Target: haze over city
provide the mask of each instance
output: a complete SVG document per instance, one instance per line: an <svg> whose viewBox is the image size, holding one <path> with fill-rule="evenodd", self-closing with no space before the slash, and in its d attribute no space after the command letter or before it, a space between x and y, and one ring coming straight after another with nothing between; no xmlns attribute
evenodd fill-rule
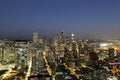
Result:
<svg viewBox="0 0 120 80"><path fill-rule="evenodd" d="M52 38L54 33L65 32L65 35L69 35L72 33L74 33L77 37L79 36L82 38L87 38L106 39L119 39L120 29L120 9L120 1L118 0L112 1L114 0L97 0L99 1L93 0L34 0L36 1L30 0L1 0L0 3L0 38L2 39L6 38L9 39L32 39L32 37L31 37L33 32L39 32L41 38L42 37L47 36Z"/></svg>

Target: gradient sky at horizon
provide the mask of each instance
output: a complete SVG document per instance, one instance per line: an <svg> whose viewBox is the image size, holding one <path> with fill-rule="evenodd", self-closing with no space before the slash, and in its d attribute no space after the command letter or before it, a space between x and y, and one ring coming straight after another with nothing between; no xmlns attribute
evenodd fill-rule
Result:
<svg viewBox="0 0 120 80"><path fill-rule="evenodd" d="M52 34L58 33L58 34L63 31L65 32L65 35L69 35L73 32L76 36L80 36L82 38L89 38L108 39L120 39L120 1L118 0L0 0L0 37L1 39L5 38L12 39L32 39L32 32L39 32L40 37L49 36L47 37L51 37L54 35Z"/></svg>

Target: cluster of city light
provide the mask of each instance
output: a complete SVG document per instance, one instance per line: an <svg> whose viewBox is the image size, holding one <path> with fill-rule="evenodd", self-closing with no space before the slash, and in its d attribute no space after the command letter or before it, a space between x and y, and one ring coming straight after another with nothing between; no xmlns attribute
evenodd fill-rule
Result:
<svg viewBox="0 0 120 80"><path fill-rule="evenodd" d="M116 45L113 43L100 43L99 47L100 45L99 49L108 50L109 48L113 48L117 51L120 51L120 45Z"/></svg>
<svg viewBox="0 0 120 80"><path fill-rule="evenodd" d="M104 59L111 58L111 57L108 53L115 54L112 56L116 57L117 53L120 53L116 50L120 50L120 46L116 46L119 44L108 42L103 42L99 43L92 42L98 47L90 45L89 44L88 40L84 41L81 40L81 42L76 41L75 36L74 34L71 34L70 38L64 38L64 34L61 35L60 38L58 36L53 39L52 43L43 39L42 38L40 42L39 40L38 33L35 33L33 38L33 42L31 42L31 45L30 50L28 53L28 43L20 42L15 43L15 62L16 74L21 72L22 70L25 74L25 80L29 80L27 79L31 76L36 76L39 74L47 74L53 77L51 78L54 80L55 80L56 76L60 74L64 76L64 72L62 71L53 73L52 71L55 70L50 66L54 66L50 64L58 65L60 64L65 66L65 69L69 70L71 74L77 77L78 78L83 76L86 74L80 73L82 72L78 73L76 71L81 69L81 67L84 68L88 68L91 70L95 71L95 68L87 65L90 60L90 65L94 65L93 63L97 64L97 67L99 63L94 62L91 58L90 54L91 53L89 52L93 50L90 48L94 48L94 50L97 55L96 57L98 57L100 61L102 60L112 66L120 64L119 62L113 62L115 61L110 62L106 60L104 61ZM104 66L106 67L102 67L107 71L111 71L111 73L116 74L118 75L120 71L116 68L112 68L111 70L108 66ZM3 79L8 78L6 77L11 76L13 71L12 68L9 68L7 72L3 75L2 76ZM108 75L107 78L108 76L107 80L116 80L118 79L114 76L112 76ZM76 64L75 61L80 61L84 60L85 61ZM22 79L24 77L20 76L15 76ZM26 72L26 66L28 66L28 70ZM31 55L29 57L28 54L30 52ZM21 62L24 60L23 65ZM68 76L64 78L69 78L69 76ZM66 53L65 51L64 47L65 49L66 47ZM65 62L63 62L64 60L62 59L65 59ZM79 58L75 57L78 56L79 56ZM101 63L100 66L103 66ZM102 53L104 55L101 55ZM66 62L70 61L69 62L69 63ZM45 73L42 72L45 71ZM103 50L98 50L101 49ZM55 57L54 55L55 52ZM45 67L44 65L45 62ZM53 46L54 44L54 48ZM100 52L101 54L99 54ZM69 39L71 40L68 40ZM46 49L43 49L44 48ZM65 55L66 54L68 55ZM20 57L17 57L18 56ZM25 57L26 56L28 57Z"/></svg>
<svg viewBox="0 0 120 80"><path fill-rule="evenodd" d="M106 47L110 45L109 43L102 43L101 42L100 47Z"/></svg>

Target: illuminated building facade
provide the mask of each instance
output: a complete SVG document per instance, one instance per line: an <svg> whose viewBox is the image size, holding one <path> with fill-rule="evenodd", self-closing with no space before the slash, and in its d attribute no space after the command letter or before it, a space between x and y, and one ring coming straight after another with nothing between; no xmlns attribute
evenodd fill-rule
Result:
<svg viewBox="0 0 120 80"><path fill-rule="evenodd" d="M36 43L39 41L39 34L37 32L33 32L33 42Z"/></svg>
<svg viewBox="0 0 120 80"><path fill-rule="evenodd" d="M31 75L36 75L41 73L43 69L43 53L42 46L41 46L38 44L33 44L33 48L32 57L32 64L31 71Z"/></svg>
<svg viewBox="0 0 120 80"><path fill-rule="evenodd" d="M22 41L19 41L15 42L15 66L20 69L24 68L29 64L28 61L28 54L29 56L28 49L28 42ZM25 64L24 65L24 66L21 65Z"/></svg>
<svg viewBox="0 0 120 80"><path fill-rule="evenodd" d="M1 43L0 44L0 62L1 60L3 64L8 64L14 62L15 58L14 60L14 51L13 42L9 41L5 41Z"/></svg>
<svg viewBox="0 0 120 80"><path fill-rule="evenodd" d="M0 62L2 62L4 57L3 51L3 47L4 43L2 42L0 42Z"/></svg>

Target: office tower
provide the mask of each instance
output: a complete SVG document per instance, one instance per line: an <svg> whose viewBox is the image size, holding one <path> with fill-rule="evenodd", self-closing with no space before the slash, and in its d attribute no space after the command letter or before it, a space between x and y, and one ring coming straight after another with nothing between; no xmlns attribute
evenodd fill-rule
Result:
<svg viewBox="0 0 120 80"><path fill-rule="evenodd" d="M113 58L114 56L114 52L115 52L114 48L109 48L108 55L109 53L109 58Z"/></svg>
<svg viewBox="0 0 120 80"><path fill-rule="evenodd" d="M107 57L106 53L102 50L100 50L98 55L99 59L99 60L103 60Z"/></svg>
<svg viewBox="0 0 120 80"><path fill-rule="evenodd" d="M6 62L8 64L12 62L14 62L14 53L13 42L9 41L5 41L4 44L5 42L3 49L4 59L3 57L4 62Z"/></svg>
<svg viewBox="0 0 120 80"><path fill-rule="evenodd" d="M70 45L71 43L71 52L73 49L73 47L75 51L76 50L78 49L77 41L75 39L75 35L73 34L71 34L71 38L70 41L71 39Z"/></svg>
<svg viewBox="0 0 120 80"><path fill-rule="evenodd" d="M70 50L70 45L71 41L70 43L70 37L66 37L65 40L66 44L65 42L65 45L68 50Z"/></svg>
<svg viewBox="0 0 120 80"><path fill-rule="evenodd" d="M86 51L85 50L84 57L85 61L89 61L89 57L90 57L88 52Z"/></svg>
<svg viewBox="0 0 120 80"><path fill-rule="evenodd" d="M98 61L98 56L95 52L91 52L89 53L90 59L90 60L94 62Z"/></svg>
<svg viewBox="0 0 120 80"><path fill-rule="evenodd" d="M42 46L43 43L43 39L39 39L39 42Z"/></svg>
<svg viewBox="0 0 120 80"><path fill-rule="evenodd" d="M65 43L64 32L61 32L60 39L60 51L64 51L65 45Z"/></svg>
<svg viewBox="0 0 120 80"><path fill-rule="evenodd" d="M32 60L31 74L32 75L36 75L41 73L43 69L43 51L42 46L38 44L34 44L33 47Z"/></svg>
<svg viewBox="0 0 120 80"><path fill-rule="evenodd" d="M4 56L3 51L3 47L4 43L2 42L0 42L0 62L3 61Z"/></svg>
<svg viewBox="0 0 120 80"><path fill-rule="evenodd" d="M82 48L84 47L83 44L82 40L81 42L80 40L78 43L79 54L83 54Z"/></svg>
<svg viewBox="0 0 120 80"><path fill-rule="evenodd" d="M78 57L80 61L81 51L81 40L78 40L78 44L77 42L78 46Z"/></svg>
<svg viewBox="0 0 120 80"><path fill-rule="evenodd" d="M23 69L24 67L28 65L28 42L24 41L16 41L15 44L15 64L16 68ZM25 66L21 66L24 64Z"/></svg>
<svg viewBox="0 0 120 80"><path fill-rule="evenodd" d="M67 66L70 66L70 64L69 64L71 60L70 58L71 56L70 52L66 47L65 49L64 60Z"/></svg>
<svg viewBox="0 0 120 80"><path fill-rule="evenodd" d="M43 43L42 46L43 50L46 50L46 46L49 45L50 45L49 42L48 37L46 37L43 39Z"/></svg>
<svg viewBox="0 0 120 80"><path fill-rule="evenodd" d="M3 51L4 56L3 61L7 63L8 63L9 59L10 58L8 53L10 52L9 49L10 48L6 46Z"/></svg>
<svg viewBox="0 0 120 80"><path fill-rule="evenodd" d="M75 42L75 35L73 34L71 34L71 41L74 42Z"/></svg>
<svg viewBox="0 0 120 80"><path fill-rule="evenodd" d="M75 59L76 59L77 55L77 48L78 50L77 42L76 42L74 34L71 34L71 47L72 53Z"/></svg>
<svg viewBox="0 0 120 80"><path fill-rule="evenodd" d="M64 32L61 32L60 38L60 42L64 44L65 40L64 37Z"/></svg>
<svg viewBox="0 0 120 80"><path fill-rule="evenodd" d="M71 40L72 48L76 48L75 49L77 48L77 43L75 39L75 35L73 34L71 34Z"/></svg>
<svg viewBox="0 0 120 80"><path fill-rule="evenodd" d="M0 46L0 63L2 60L2 55L3 57L2 49Z"/></svg>
<svg viewBox="0 0 120 80"><path fill-rule="evenodd" d="M5 42L0 43L0 62L1 60L3 64L7 64L15 62L14 61L14 52L13 43L10 41L3 41Z"/></svg>
<svg viewBox="0 0 120 80"><path fill-rule="evenodd" d="M39 41L39 34L37 32L33 32L33 42L36 43Z"/></svg>
<svg viewBox="0 0 120 80"><path fill-rule="evenodd" d="M54 34L53 41L53 45L55 49L55 51L58 51L59 49L59 41L58 34Z"/></svg>
<svg viewBox="0 0 120 80"><path fill-rule="evenodd" d="M48 58L48 62L52 63L52 65L54 61L55 63L55 56L56 56L54 52L49 48L52 47L48 45L47 48L47 49L46 53L48 54L46 54Z"/></svg>

